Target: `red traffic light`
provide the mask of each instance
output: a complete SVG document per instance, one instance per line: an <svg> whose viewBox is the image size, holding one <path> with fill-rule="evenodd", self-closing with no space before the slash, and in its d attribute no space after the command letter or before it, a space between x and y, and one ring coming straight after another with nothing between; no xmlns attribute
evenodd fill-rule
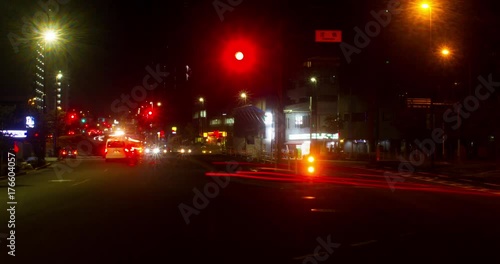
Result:
<svg viewBox="0 0 500 264"><path fill-rule="evenodd" d="M154 113L151 111L149 111L148 114L151 115Z"/></svg>
<svg viewBox="0 0 500 264"><path fill-rule="evenodd" d="M225 43L223 48L221 61L224 66L228 71L233 72L244 73L249 72L255 69L257 61L258 54L256 46L250 41L243 38L239 38Z"/></svg>
<svg viewBox="0 0 500 264"><path fill-rule="evenodd" d="M243 60L244 56L244 54L240 51L239 51L235 53L235 58L238 60Z"/></svg>

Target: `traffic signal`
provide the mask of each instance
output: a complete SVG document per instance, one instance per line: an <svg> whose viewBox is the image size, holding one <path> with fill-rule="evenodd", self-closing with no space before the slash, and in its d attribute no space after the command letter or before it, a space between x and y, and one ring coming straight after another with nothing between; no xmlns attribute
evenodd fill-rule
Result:
<svg viewBox="0 0 500 264"><path fill-rule="evenodd" d="M14 152L17 153L19 152L19 147L17 141L15 141L14 144Z"/></svg>
<svg viewBox="0 0 500 264"><path fill-rule="evenodd" d="M316 170L315 165L315 158L312 156L308 156L306 162L306 167L307 173L311 175L314 174Z"/></svg>
<svg viewBox="0 0 500 264"><path fill-rule="evenodd" d="M235 58L240 61L243 60L244 56L244 55L241 51L237 51L235 54Z"/></svg>
<svg viewBox="0 0 500 264"><path fill-rule="evenodd" d="M242 38L238 38L227 42L223 48L222 57L222 63L229 72L243 73L247 73L255 69L257 61L258 54L256 46L250 40Z"/></svg>

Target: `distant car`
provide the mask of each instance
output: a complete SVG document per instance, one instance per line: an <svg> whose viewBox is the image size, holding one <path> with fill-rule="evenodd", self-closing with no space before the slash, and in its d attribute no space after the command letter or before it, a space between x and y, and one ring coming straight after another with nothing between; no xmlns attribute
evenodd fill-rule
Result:
<svg viewBox="0 0 500 264"><path fill-rule="evenodd" d="M182 154L191 154L192 152L192 151L191 147L185 146L181 146L183 147L180 147L178 152Z"/></svg>
<svg viewBox="0 0 500 264"><path fill-rule="evenodd" d="M120 138L111 138L106 141L104 155L105 161L115 160L130 161L136 161L140 159L142 155L143 149L142 145L140 143Z"/></svg>
<svg viewBox="0 0 500 264"><path fill-rule="evenodd" d="M77 150L75 148L69 147L63 147L65 148L61 148L59 152L59 159L63 159L68 158L76 159L77 155Z"/></svg>
<svg viewBox="0 0 500 264"><path fill-rule="evenodd" d="M105 157L105 161L114 160L124 160L128 159L131 155L130 150L124 140L116 139L108 139L107 144L106 142Z"/></svg>

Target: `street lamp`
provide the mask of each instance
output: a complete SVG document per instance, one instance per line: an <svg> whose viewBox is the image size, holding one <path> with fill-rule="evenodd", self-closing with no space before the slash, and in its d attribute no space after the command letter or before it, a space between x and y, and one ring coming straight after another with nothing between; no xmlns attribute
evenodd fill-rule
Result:
<svg viewBox="0 0 500 264"><path fill-rule="evenodd" d="M421 6L421 8L425 10L429 10L429 42L431 48L432 46L432 8L430 4L428 3L422 3Z"/></svg>
<svg viewBox="0 0 500 264"><path fill-rule="evenodd" d="M246 105L247 94L244 92L243 91L240 95L240 96L243 100L245 105Z"/></svg>
<svg viewBox="0 0 500 264"><path fill-rule="evenodd" d="M450 50L447 48L443 48L441 51L441 55L445 57L448 57L450 54Z"/></svg>
<svg viewBox="0 0 500 264"><path fill-rule="evenodd" d="M44 63L45 67L44 68L44 87L43 110L45 115L47 112L46 106L46 102L47 82L47 69L48 65L47 61L48 57L47 54L47 50L48 44L55 42L58 38L56 31L55 31L51 29L48 29L42 33L43 43L44 43L43 48L43 52L45 60Z"/></svg>
<svg viewBox="0 0 500 264"><path fill-rule="evenodd" d="M42 136L43 143L42 144L41 158L44 159L46 154L46 135L45 131L46 123L47 105L46 101L47 97L48 76L47 71L48 73L48 54L47 49L49 44L58 41L58 35L56 31L52 29L48 29L41 33L41 37L43 41L43 49L44 63L43 61L44 67L44 77L43 83L44 81L43 94L43 114L45 115L44 120L44 126ZM55 151L55 145L54 148ZM56 153L53 154L56 155ZM56 108L57 110L57 105Z"/></svg>

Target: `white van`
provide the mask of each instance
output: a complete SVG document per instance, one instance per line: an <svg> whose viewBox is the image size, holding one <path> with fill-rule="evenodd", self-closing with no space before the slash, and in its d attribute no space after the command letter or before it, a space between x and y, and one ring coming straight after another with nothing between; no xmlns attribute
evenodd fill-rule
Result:
<svg viewBox="0 0 500 264"><path fill-rule="evenodd" d="M130 156L129 153L130 150L127 147L127 142L123 139L122 139L111 138L107 140L105 148L105 154L104 156L106 161L113 160L124 160L128 158Z"/></svg>

